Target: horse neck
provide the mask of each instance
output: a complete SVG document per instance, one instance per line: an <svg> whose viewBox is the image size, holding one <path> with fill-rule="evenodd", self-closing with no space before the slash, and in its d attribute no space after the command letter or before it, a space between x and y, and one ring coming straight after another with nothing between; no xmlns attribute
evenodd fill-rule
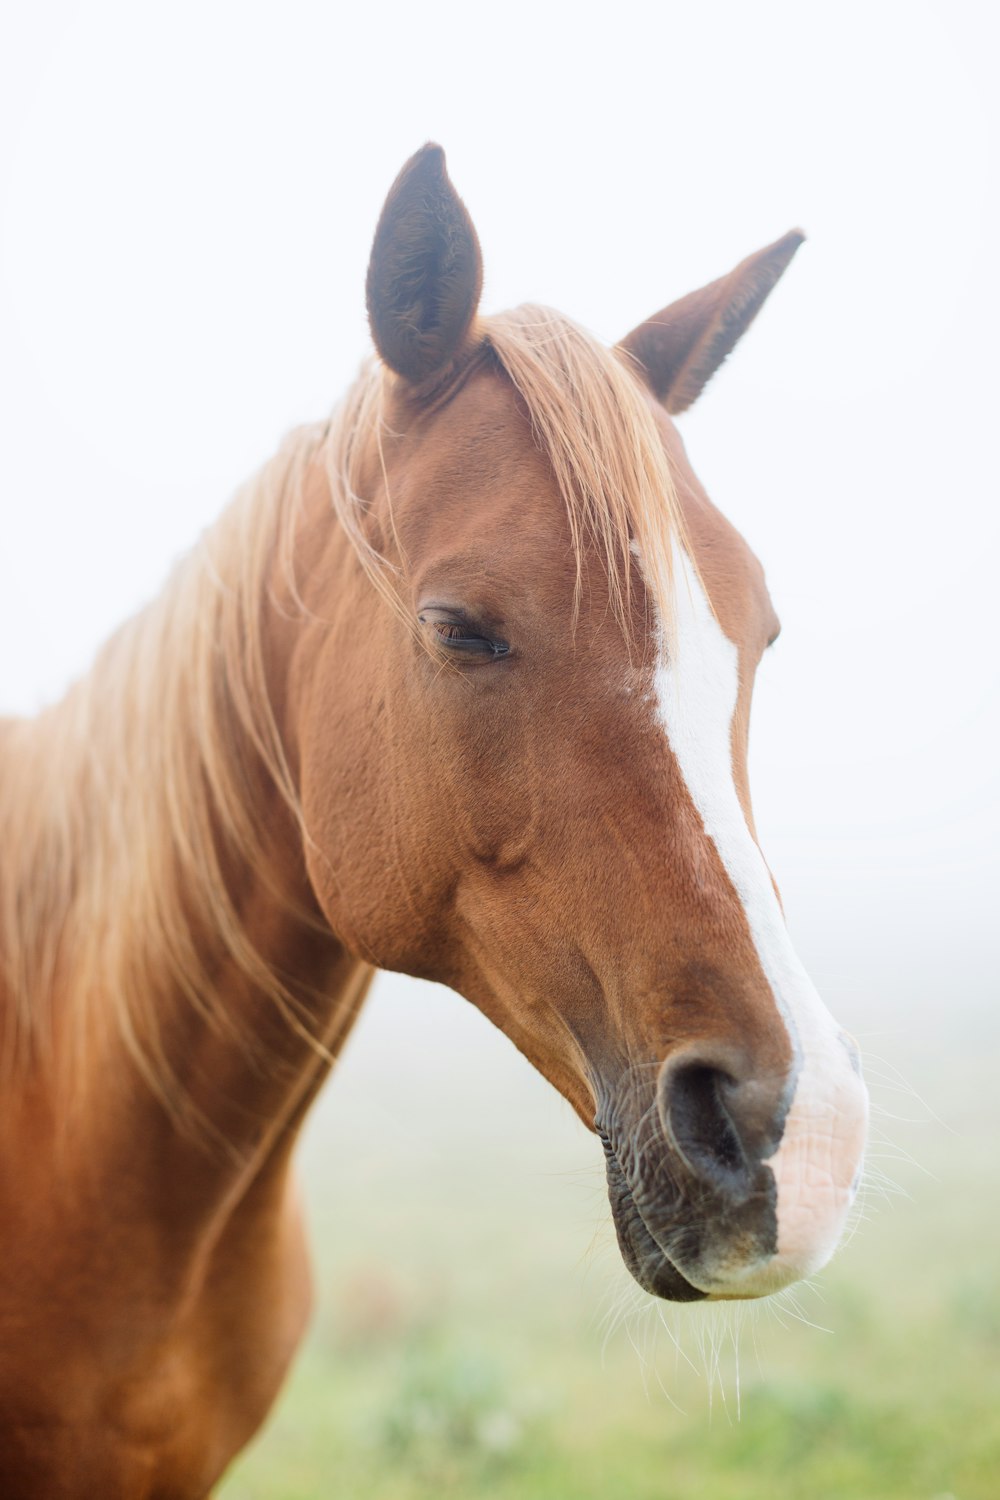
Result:
<svg viewBox="0 0 1000 1500"><path fill-rule="evenodd" d="M112 638L88 678L37 720L0 724L0 824L6 835L0 894L0 1001L4 1012L3 1067L64 1119L156 1118L156 1136L227 1162L243 1176L278 1139L288 1142L357 1012L371 971L347 955L321 918L306 874L293 788L276 780L274 723L254 725L251 688L219 646L218 631L270 645L259 625L269 589L263 572L255 601L238 579L213 580L219 560L193 555L161 599ZM242 523L230 517L221 555L240 541ZM115 1110L108 1111L107 1079L122 1079ZM234 609L256 609L258 619L229 618ZM280 678L280 651L267 667Z"/></svg>

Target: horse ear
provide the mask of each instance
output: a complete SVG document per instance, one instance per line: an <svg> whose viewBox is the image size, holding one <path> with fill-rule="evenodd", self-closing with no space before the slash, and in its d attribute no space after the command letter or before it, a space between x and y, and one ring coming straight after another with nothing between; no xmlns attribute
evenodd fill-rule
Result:
<svg viewBox="0 0 1000 1500"><path fill-rule="evenodd" d="M374 342L383 361L409 382L419 383L444 368L463 349L478 305L482 283L482 264L478 240L471 219L447 176L443 149L428 143L405 164L389 193L376 230L367 276L367 309Z"/></svg>
<svg viewBox="0 0 1000 1500"><path fill-rule="evenodd" d="M731 273L675 302L632 331L619 346L637 362L651 390L671 414L683 412L697 399L704 387L745 332L805 238L801 230L792 230L774 243L743 260Z"/></svg>

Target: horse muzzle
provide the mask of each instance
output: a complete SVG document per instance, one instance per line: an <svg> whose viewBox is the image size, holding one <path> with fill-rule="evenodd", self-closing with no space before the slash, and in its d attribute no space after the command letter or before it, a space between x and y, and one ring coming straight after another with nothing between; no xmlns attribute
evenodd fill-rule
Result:
<svg viewBox="0 0 1000 1500"><path fill-rule="evenodd" d="M676 1051L660 1068L653 1099L634 1097L617 1109L607 1096L597 1127L605 1149L608 1187L620 1247L628 1270L647 1291L669 1300L752 1298L771 1294L816 1271L830 1259L840 1239L859 1181L869 1106L854 1047L846 1043L831 1055L800 1058L789 1076L757 1076L736 1049L693 1045Z"/></svg>

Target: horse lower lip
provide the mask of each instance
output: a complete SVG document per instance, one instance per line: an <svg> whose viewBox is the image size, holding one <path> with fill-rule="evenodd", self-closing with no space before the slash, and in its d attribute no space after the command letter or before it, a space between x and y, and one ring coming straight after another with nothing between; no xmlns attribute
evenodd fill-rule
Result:
<svg viewBox="0 0 1000 1500"><path fill-rule="evenodd" d="M666 1300L682 1302L705 1300L706 1294L687 1280L650 1230L636 1202L629 1184L608 1139L602 1135L607 1161L609 1193L619 1246L627 1268L644 1290Z"/></svg>

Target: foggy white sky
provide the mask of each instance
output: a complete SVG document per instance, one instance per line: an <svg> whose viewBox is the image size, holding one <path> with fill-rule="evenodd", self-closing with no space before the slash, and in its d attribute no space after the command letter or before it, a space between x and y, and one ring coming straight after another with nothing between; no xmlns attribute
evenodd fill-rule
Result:
<svg viewBox="0 0 1000 1500"><path fill-rule="evenodd" d="M403 160L428 137L441 141L484 244L487 309L531 299L551 302L609 339L798 222L810 238L755 328L682 427L700 477L763 557L785 632L765 666L755 707L752 780L761 834L805 956L838 1013L861 1032L906 1009L986 1008L996 995L997 844L1000 837L996 432L997 119L989 7L969 4L779 4L403 6L180 4L157 8L93 1L87 5L35 3L0 23L0 712L27 711L58 694L116 622L155 592L169 565L292 424L330 409L368 347L362 299L366 258L381 199Z"/></svg>

